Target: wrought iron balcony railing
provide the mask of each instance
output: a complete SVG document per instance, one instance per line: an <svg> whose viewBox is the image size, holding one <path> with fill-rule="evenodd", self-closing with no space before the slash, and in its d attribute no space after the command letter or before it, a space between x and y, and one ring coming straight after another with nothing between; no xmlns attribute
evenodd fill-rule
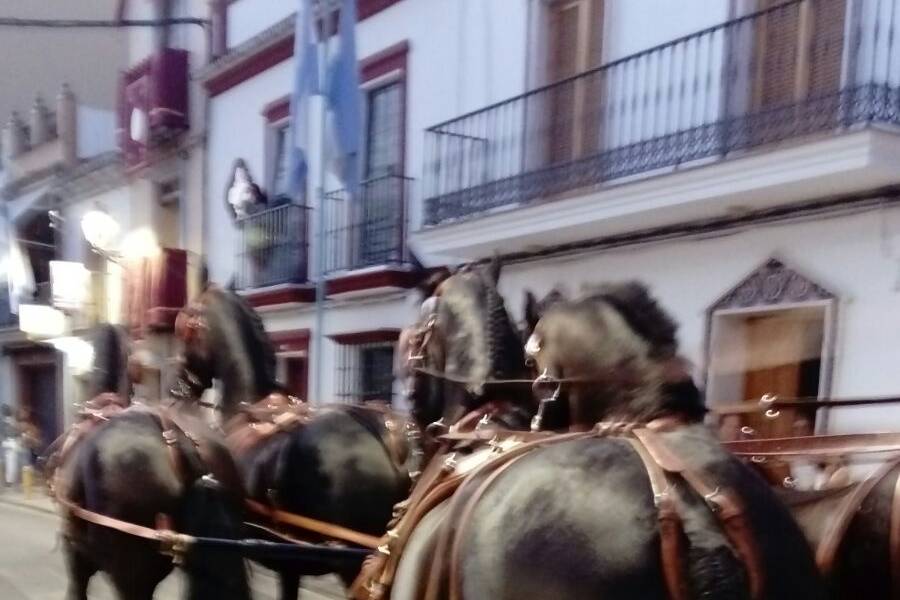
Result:
<svg viewBox="0 0 900 600"><path fill-rule="evenodd" d="M710 160L792 138L838 131L871 123L900 124L900 46L895 39L900 22L900 0L792 0L672 41L429 128L426 132L424 198L426 227L497 209L550 199L559 194L616 179L701 159Z"/></svg>
<svg viewBox="0 0 900 600"><path fill-rule="evenodd" d="M240 289L249 289L289 283L305 283L308 279L308 207L295 204L287 204L265 210L240 219L237 223L240 239L237 261L236 286Z"/></svg>
<svg viewBox="0 0 900 600"><path fill-rule="evenodd" d="M325 219L326 236L325 241L324 270L326 274L347 270L354 270L377 266L406 264L410 260L406 245L407 221L406 202L412 180L402 176L388 175L360 183L358 198L351 198L345 189L330 193L326 196Z"/></svg>

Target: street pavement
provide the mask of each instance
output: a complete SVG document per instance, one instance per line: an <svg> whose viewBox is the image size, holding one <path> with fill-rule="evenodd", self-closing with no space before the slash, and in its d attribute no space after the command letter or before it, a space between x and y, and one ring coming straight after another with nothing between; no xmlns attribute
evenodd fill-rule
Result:
<svg viewBox="0 0 900 600"><path fill-rule="evenodd" d="M0 491L0 600L62 600L66 589L66 577L62 555L57 543L58 517L52 513L52 506L47 499L38 497L27 500L15 491ZM308 580L301 595L304 600L331 600L344 597L337 582L332 578L314 578ZM259 566L252 565L252 583L255 600L276 600L276 585L272 574ZM183 582L181 574L176 572L161 584L157 591L156 600L175 600L182 598ZM89 595L92 600L117 600L111 588L102 576L95 576L91 583Z"/></svg>

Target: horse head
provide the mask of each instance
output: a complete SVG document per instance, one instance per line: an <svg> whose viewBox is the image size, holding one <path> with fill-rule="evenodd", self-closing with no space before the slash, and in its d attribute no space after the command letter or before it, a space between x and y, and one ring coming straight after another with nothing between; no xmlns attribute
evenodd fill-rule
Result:
<svg viewBox="0 0 900 600"><path fill-rule="evenodd" d="M644 285L637 282L598 285L588 289L581 297L571 300L558 296L544 306L525 347L528 358L561 400L568 405L571 426L586 427L602 420L644 421L665 415L675 415L692 421L702 417L704 410L700 395L690 378L685 361L678 355L677 326L673 319L660 307Z"/></svg>
<svg viewBox="0 0 900 600"><path fill-rule="evenodd" d="M529 393L509 394L509 388L497 380L520 378L524 373L524 358L519 335L507 311L497 286L501 268L500 262L496 260L487 265L467 265L452 273L441 273L427 281L423 289L424 300L416 324L402 333L399 351L398 376L405 380L414 418L422 428L437 423L449 427L470 411L492 401L510 401L514 404L531 401Z"/></svg>
<svg viewBox="0 0 900 600"><path fill-rule="evenodd" d="M193 302L180 313L176 321L176 334L184 345L171 393L180 400L195 400L218 379L222 384L221 408L225 416L233 414L241 403L250 403L267 396L278 388L275 377L275 354L258 314L236 293L211 285Z"/></svg>
<svg viewBox="0 0 900 600"><path fill-rule="evenodd" d="M126 333L121 327L108 323L100 323L94 327L91 337L93 352L93 361L89 376L89 396L93 398L102 394L115 394L124 399L128 398L130 385L126 367L129 359L128 352L129 343Z"/></svg>

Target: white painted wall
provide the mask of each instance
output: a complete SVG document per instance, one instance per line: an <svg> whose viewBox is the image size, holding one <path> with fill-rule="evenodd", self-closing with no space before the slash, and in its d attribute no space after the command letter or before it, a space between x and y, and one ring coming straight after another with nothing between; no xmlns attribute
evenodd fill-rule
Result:
<svg viewBox="0 0 900 600"><path fill-rule="evenodd" d="M77 107L77 155L81 158L90 158L117 148L115 135L116 123L116 113L112 110L104 110L82 105Z"/></svg>
<svg viewBox="0 0 900 600"><path fill-rule="evenodd" d="M523 290L530 289L541 295L560 283L572 293L585 283L636 278L647 283L661 302L681 324L679 336L683 353L694 363L702 377L707 308L729 289L772 256L780 257L786 264L825 286L839 297L832 393L834 397L900 395L900 382L896 375L900 357L900 346L897 341L900 330L900 312L896 308L900 299L900 209L891 209L852 216L753 229L738 234L704 240L670 242L641 248L634 247L597 254L507 266L500 281L509 308L519 314ZM871 430L895 430L900 428L900 406L885 408L835 410L831 429L838 431Z"/></svg>

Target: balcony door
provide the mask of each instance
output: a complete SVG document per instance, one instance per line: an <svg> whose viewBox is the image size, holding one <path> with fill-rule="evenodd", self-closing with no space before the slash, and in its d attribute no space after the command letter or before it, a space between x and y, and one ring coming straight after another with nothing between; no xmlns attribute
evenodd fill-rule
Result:
<svg viewBox="0 0 900 600"><path fill-rule="evenodd" d="M360 191L361 211L358 243L355 263L360 267L385 264L401 260L399 254L402 246L403 200L402 169L404 90L403 79L390 82L367 91L366 141L363 174L364 183Z"/></svg>
<svg viewBox="0 0 900 600"><path fill-rule="evenodd" d="M751 105L758 118L750 127L755 143L777 141L787 136L837 124L845 40L846 0L822 0L797 3L778 8L783 0L760 0L759 9L772 9L756 20L755 39L755 71L753 77Z"/></svg>
<svg viewBox="0 0 900 600"><path fill-rule="evenodd" d="M603 0L558 0L549 5L548 18L546 83L550 84L561 82L547 90L548 97L547 164L565 163L589 154L597 149L599 137L599 110L601 91L599 75L566 81L592 68L600 65L603 27Z"/></svg>

